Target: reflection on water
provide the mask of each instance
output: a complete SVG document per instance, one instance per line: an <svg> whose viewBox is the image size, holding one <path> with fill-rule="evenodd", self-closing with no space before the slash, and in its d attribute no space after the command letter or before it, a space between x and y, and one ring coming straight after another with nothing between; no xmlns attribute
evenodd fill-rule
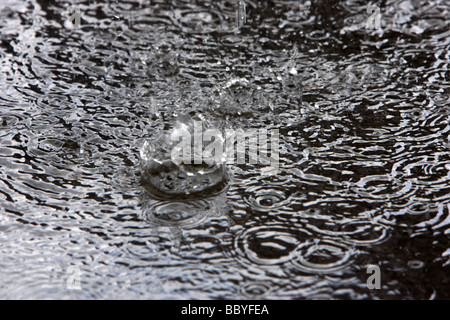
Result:
<svg viewBox="0 0 450 320"><path fill-rule="evenodd" d="M367 1L182 1L76 1L80 20L69 20L71 0L3 0L0 9L0 298L67 298L302 299L449 299L450 237L450 92L448 82L450 12L446 1L391 0L380 3L380 28L367 28ZM193 119L202 115L218 128L279 130L279 174L264 177L259 164L237 164L211 167L174 166L164 152L171 149L163 135L176 127L177 118ZM381 289L370 289L366 286L368 265L380 266ZM79 288L70 284L79 275Z"/></svg>

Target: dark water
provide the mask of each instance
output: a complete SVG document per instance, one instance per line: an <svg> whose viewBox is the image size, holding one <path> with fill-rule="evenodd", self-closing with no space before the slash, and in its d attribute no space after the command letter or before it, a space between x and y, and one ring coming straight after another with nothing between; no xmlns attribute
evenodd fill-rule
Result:
<svg viewBox="0 0 450 320"><path fill-rule="evenodd" d="M0 13L0 298L195 299L450 299L450 167L449 2L442 0L375 1L382 14L380 30L367 29L367 1L246 1L246 22L236 28L236 1L39 1L1 0ZM280 173L262 177L259 165L228 165L229 179L221 192L192 199L155 199L143 185L140 151L146 141L171 128L179 115L202 115L223 126L246 129L280 129ZM381 290L367 288L368 265L380 266ZM68 9L73 3L79 7L81 20L79 29L67 24Z"/></svg>

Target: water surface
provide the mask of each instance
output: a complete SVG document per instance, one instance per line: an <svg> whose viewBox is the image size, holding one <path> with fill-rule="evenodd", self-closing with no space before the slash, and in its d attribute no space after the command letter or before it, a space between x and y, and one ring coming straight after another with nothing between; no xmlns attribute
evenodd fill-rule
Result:
<svg viewBox="0 0 450 320"><path fill-rule="evenodd" d="M367 1L246 1L246 20L236 21L237 1L94 1L1 0L0 13L0 298L14 299L450 299L450 164L449 7L445 0L375 1L382 14L380 30L367 29ZM194 199L155 199L143 185L139 154L144 142L171 128L180 115L197 116L201 114L227 128L280 130L280 173L263 177L260 165L228 165L231 179L221 192ZM371 290L366 286L368 265L380 266L381 290ZM68 8L74 4L80 9L80 28L71 28Z"/></svg>

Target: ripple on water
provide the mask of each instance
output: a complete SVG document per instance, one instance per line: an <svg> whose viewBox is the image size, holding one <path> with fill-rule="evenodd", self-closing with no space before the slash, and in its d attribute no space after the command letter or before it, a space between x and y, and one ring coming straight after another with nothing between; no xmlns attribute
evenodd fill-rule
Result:
<svg viewBox="0 0 450 320"><path fill-rule="evenodd" d="M256 226L245 230L236 236L234 242L234 249L240 258L245 258L254 263L261 265L275 265L282 264L291 260L295 249L299 243L311 238L312 234L305 230L299 228L293 229L281 226Z"/></svg>
<svg viewBox="0 0 450 320"><path fill-rule="evenodd" d="M327 239L322 239L320 240L311 240L299 244L293 253L294 258L291 261L292 266L296 269L303 272L316 274L329 273L340 271L348 267L352 262L354 256L357 252L344 243L341 243Z"/></svg>
<svg viewBox="0 0 450 320"><path fill-rule="evenodd" d="M245 191L248 195L244 199L247 204L253 209L258 211L269 212L276 210L288 205L291 201L291 196L287 196L286 190L281 187L275 186L269 187L259 186L255 186L246 189Z"/></svg>
<svg viewBox="0 0 450 320"><path fill-rule="evenodd" d="M414 180L416 184L426 186L438 188L448 188L450 180L450 158L447 152L436 152L438 153L424 155L419 157L411 158L400 161L395 164L392 170L392 177L401 176Z"/></svg>
<svg viewBox="0 0 450 320"><path fill-rule="evenodd" d="M388 226L377 224L370 220L355 219L349 218L338 220L334 219L330 223L329 218L325 221L318 221L321 223L317 223L317 220L313 219L307 224L307 228L319 234L341 239L345 242L349 244L364 246L371 246L382 243L388 239L390 235Z"/></svg>
<svg viewBox="0 0 450 320"><path fill-rule="evenodd" d="M424 230L431 229L435 230L443 228L448 228L450 224L450 204L437 203L439 204L422 201L412 201L406 205L400 208L386 208L381 215L376 217L377 222L390 226L409 228L413 228L417 230Z"/></svg>
<svg viewBox="0 0 450 320"><path fill-rule="evenodd" d="M265 177L264 176L261 180L260 178L260 183L267 185L274 186L286 186L286 185L290 186L294 185L293 181L293 177L292 174L286 174L284 175L273 175Z"/></svg>
<svg viewBox="0 0 450 320"><path fill-rule="evenodd" d="M144 207L140 216L147 221L157 226L180 227L186 228L201 224L206 218L211 211L211 207L209 202L205 200L185 201L153 201L144 202Z"/></svg>
<svg viewBox="0 0 450 320"><path fill-rule="evenodd" d="M244 285L240 287L240 293L244 296L251 299L263 298L271 292L272 290L271 286L267 283L263 282L253 282Z"/></svg>
<svg viewBox="0 0 450 320"><path fill-rule="evenodd" d="M141 239L137 239L128 241L126 245L126 250L133 256L138 258L142 261L148 261L153 262L159 260L161 256L159 247L156 243L160 240L158 236L154 236L154 239L147 239L149 240Z"/></svg>
<svg viewBox="0 0 450 320"><path fill-rule="evenodd" d="M419 260L409 260L407 264L409 268L414 269L420 269L424 267L425 265L425 263L423 261Z"/></svg>
<svg viewBox="0 0 450 320"><path fill-rule="evenodd" d="M413 184L410 180L406 181L402 181L398 179L395 179L388 175L374 175L361 178L352 188L356 193L368 200L382 201L391 200L397 200L406 199L413 195L417 190L417 186Z"/></svg>

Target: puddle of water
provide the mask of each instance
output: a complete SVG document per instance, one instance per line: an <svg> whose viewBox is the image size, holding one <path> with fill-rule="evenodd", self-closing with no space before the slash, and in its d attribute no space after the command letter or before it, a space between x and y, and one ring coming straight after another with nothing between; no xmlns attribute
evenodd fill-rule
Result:
<svg viewBox="0 0 450 320"><path fill-rule="evenodd" d="M283 1L151 1L77 1L33 1L5 0L0 5L0 298L135 299L223 299L239 297L245 299L450 299L448 287L450 222L449 89L447 74L449 61L449 10L445 1L387 1L380 9L380 22L364 1L312 1L295 3ZM210 126L222 130L279 130L279 168L265 175L261 162L229 163L220 165L174 166L167 154L173 147L163 138L181 121L190 121L204 116ZM380 266L382 289L372 290L366 286L368 265Z"/></svg>

